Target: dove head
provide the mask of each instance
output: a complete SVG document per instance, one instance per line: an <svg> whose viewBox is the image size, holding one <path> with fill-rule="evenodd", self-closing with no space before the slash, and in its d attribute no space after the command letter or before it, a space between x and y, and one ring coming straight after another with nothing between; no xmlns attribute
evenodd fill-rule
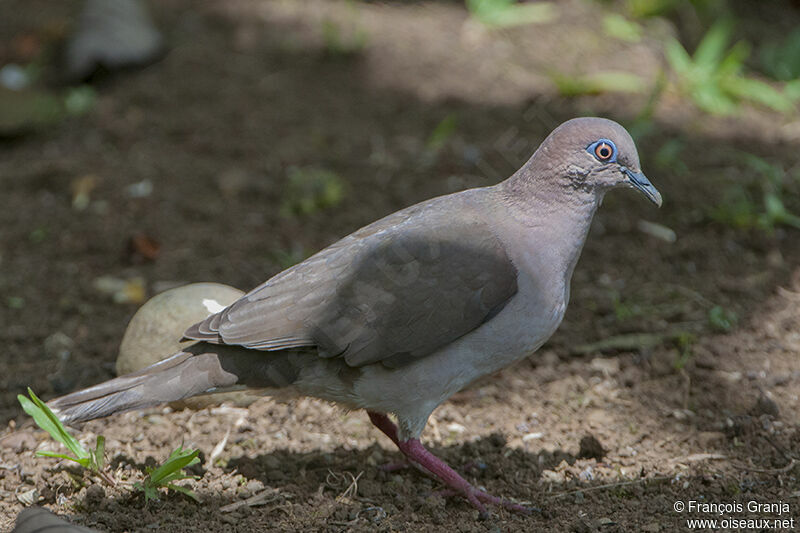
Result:
<svg viewBox="0 0 800 533"><path fill-rule="evenodd" d="M661 195L641 171L637 149L629 133L620 124L607 119L591 117L571 119L560 125L547 137L522 170L527 167L527 174L542 186L548 188L555 185L560 189L585 191L600 198L609 189L620 187L634 188L659 207L662 202ZM547 179L547 184L540 182Z"/></svg>

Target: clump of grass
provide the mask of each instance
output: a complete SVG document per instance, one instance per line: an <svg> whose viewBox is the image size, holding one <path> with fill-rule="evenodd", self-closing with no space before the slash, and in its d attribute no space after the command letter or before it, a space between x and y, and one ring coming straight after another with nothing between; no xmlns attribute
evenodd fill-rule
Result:
<svg viewBox="0 0 800 533"><path fill-rule="evenodd" d="M454 113L449 113L439 122L429 136L426 142L426 146L428 150L436 152L443 148L450 140L456 132L458 124L458 116Z"/></svg>
<svg viewBox="0 0 800 533"><path fill-rule="evenodd" d="M560 94L564 96L571 96L592 95L610 92L641 93L645 91L646 85L641 77L633 73L618 71L605 71L583 76L569 75L557 72L550 73L550 78L556 86Z"/></svg>
<svg viewBox="0 0 800 533"><path fill-rule="evenodd" d="M620 295L617 291L613 291L612 296L612 302L616 320L620 322L642 315L643 313L642 309L638 305L623 301Z"/></svg>
<svg viewBox="0 0 800 533"><path fill-rule="evenodd" d="M48 451L37 451L35 455L51 457L72 461L103 480L110 485L116 485L115 481L105 472L105 436L97 436L95 449L88 450L73 436L67 430L51 409L28 388L28 397L18 394L18 399L24 411L33 418L35 423L55 440L65 446L72 454L57 453ZM147 501L158 498L158 490L167 489L182 493L199 502L197 495L189 489L173 483L183 479L196 479L196 476L185 474L182 469L199 463L199 450L188 450L178 447L160 467L146 469L146 476L142 482L134 483L134 489L143 491Z"/></svg>
<svg viewBox="0 0 800 533"><path fill-rule="evenodd" d="M147 502L159 499L159 490L164 489L171 490L184 494L199 503L199 498L194 492L187 488L173 483L185 479L197 479L197 476L190 475L183 472L183 469L200 462L198 455L200 450L188 450L179 445L162 465L156 468L147 468L147 474L143 481L134 483L134 488L143 492Z"/></svg>
<svg viewBox="0 0 800 533"><path fill-rule="evenodd" d="M540 2L523 4L513 0L467 0L466 5L473 17L489 28L503 28L522 25L548 22L554 19L557 15L555 4L551 2Z"/></svg>
<svg viewBox="0 0 800 533"><path fill-rule="evenodd" d="M693 356L693 349L696 339L694 335L685 331L683 331L678 333L675 340L676 346L678 349L678 355L673 364L674 369L679 371L684 368Z"/></svg>
<svg viewBox="0 0 800 533"><path fill-rule="evenodd" d="M322 22L322 35L327 54L333 57L351 57L359 54L367 47L368 35L362 28L357 28L349 33L338 23L330 19L327 19Z"/></svg>
<svg viewBox="0 0 800 533"><path fill-rule="evenodd" d="M603 25L604 33L610 37L629 42L640 42L643 32L642 26L636 22L630 20L619 14L613 13L603 17Z"/></svg>
<svg viewBox="0 0 800 533"><path fill-rule="evenodd" d="M281 208L281 212L285 215L309 215L321 210L339 205L344 196L344 182L335 172L325 169L314 167L291 167L288 172L288 179Z"/></svg>
<svg viewBox="0 0 800 533"><path fill-rule="evenodd" d="M688 96L699 108L712 114L725 115L735 112L741 102L748 102L762 105L780 112L788 113L794 110L794 103L790 97L765 82L746 76L742 73L744 64L750 53L750 46L741 40L729 48L732 35L732 23L728 20L723 20L714 24L705 35L692 56L676 39L669 40L666 44L665 52L668 63L677 77L677 87L680 92Z"/></svg>
<svg viewBox="0 0 800 533"><path fill-rule="evenodd" d="M718 305L710 309L708 315L709 322L713 329L722 332L727 332L734 328L738 320L737 314Z"/></svg>
<svg viewBox="0 0 800 533"><path fill-rule="evenodd" d="M686 145L685 140L678 138L673 138L664 142L655 154L655 164L660 170L664 170L672 172L677 175L684 175L688 173L689 169L685 162L682 155Z"/></svg>
<svg viewBox="0 0 800 533"><path fill-rule="evenodd" d="M33 418L35 423L55 440L59 442L69 450L72 455L47 451L37 451L35 455L64 459L76 463L90 472L97 475L111 486L115 484L112 478L104 471L105 465L105 438L101 435L97 436L95 448L91 450L85 449L78 440L70 434L54 413L50 410L48 406L35 395L31 388L27 388L29 397L21 395L17 397L24 411Z"/></svg>
<svg viewBox="0 0 800 533"><path fill-rule="evenodd" d="M761 48L760 53L760 62L766 74L777 80L789 82L796 81L800 76L800 29L796 29L788 34L782 41L768 43Z"/></svg>
<svg viewBox="0 0 800 533"><path fill-rule="evenodd" d="M757 198L757 193L753 194L746 188L740 185L730 187L725 190L722 202L711 211L711 218L716 221L737 228L747 229L757 228L767 232L773 232L777 226L787 226L800 229L800 216L791 212L786 206L785 200L787 176L783 168L772 164L757 156L750 154L745 154L744 161L759 177L758 183L761 195L761 202Z"/></svg>

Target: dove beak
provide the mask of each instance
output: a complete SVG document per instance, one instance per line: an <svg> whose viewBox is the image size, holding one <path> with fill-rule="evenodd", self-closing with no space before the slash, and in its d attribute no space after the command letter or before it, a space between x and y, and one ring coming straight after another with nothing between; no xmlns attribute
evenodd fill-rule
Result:
<svg viewBox="0 0 800 533"><path fill-rule="evenodd" d="M631 185L640 191L651 201L659 207L662 205L662 196L645 175L641 172L636 172L631 170L626 167L620 167L622 171L627 177Z"/></svg>

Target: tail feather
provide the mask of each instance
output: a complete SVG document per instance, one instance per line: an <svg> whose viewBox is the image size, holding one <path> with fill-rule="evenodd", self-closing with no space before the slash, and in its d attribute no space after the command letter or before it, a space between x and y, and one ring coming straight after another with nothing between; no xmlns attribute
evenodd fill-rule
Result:
<svg viewBox="0 0 800 533"><path fill-rule="evenodd" d="M236 388L273 389L293 385L303 364L303 360L298 351L264 352L234 346L214 345L200 342L153 365L82 390L52 400L47 404L63 423L78 423L126 411L144 408L181 400L201 394Z"/></svg>
<svg viewBox="0 0 800 533"><path fill-rule="evenodd" d="M107 416L116 413L150 407L231 386L237 384L237 376L224 370L217 355L213 353L194 354L186 352L179 352L162 361L140 370L52 400L47 404L63 423L77 423Z"/></svg>

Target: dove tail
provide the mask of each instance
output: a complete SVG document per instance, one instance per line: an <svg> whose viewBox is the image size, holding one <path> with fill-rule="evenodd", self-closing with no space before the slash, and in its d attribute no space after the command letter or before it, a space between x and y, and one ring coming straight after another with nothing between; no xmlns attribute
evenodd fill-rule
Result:
<svg viewBox="0 0 800 533"><path fill-rule="evenodd" d="M292 363L292 352L274 352L266 353L234 346L214 345L201 342L143 369L52 400L47 404L63 423L78 423L126 411L150 407L207 393L240 388L263 389L274 389L289 386L297 379L299 367Z"/></svg>
<svg viewBox="0 0 800 533"><path fill-rule="evenodd" d="M55 399L47 403L62 422L71 423L83 422L121 412L149 407L186 398L237 384L237 376L224 370L216 353L193 354L189 352L179 352L155 364L137 371Z"/></svg>

